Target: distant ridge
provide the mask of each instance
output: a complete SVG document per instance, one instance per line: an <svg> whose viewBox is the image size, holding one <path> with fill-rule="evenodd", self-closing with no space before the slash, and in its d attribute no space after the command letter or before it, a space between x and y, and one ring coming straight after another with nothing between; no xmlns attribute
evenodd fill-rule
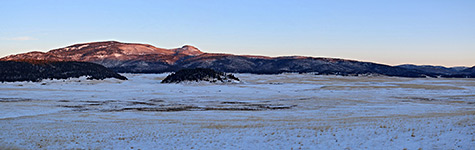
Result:
<svg viewBox="0 0 475 150"><path fill-rule="evenodd" d="M273 74L289 72L325 74L348 75L361 75L374 74L390 76L409 77L465 77L470 78L475 77L474 69L466 68L449 68L433 66L420 66L410 65L392 66L368 62L363 62L352 60L329 58L323 58L296 56L276 57L223 54L203 52L196 47L188 45L178 48L170 49L158 48L147 44L127 43L123 43L115 41L107 41L103 42L96 42L77 44L62 48L50 50L49 52L32 52L8 56L0 59L0 61L15 60L13 61L30 60L67 61L77 61L97 63L118 72L143 73L154 73L173 72L185 68L208 68L223 72L266 74Z"/></svg>
<svg viewBox="0 0 475 150"><path fill-rule="evenodd" d="M396 67L399 67L414 70L425 72L429 72L435 74L447 77L459 75L468 74L473 73L473 71L466 70L470 68L466 67L449 67L451 68L440 66L421 65L404 64L406 65L400 65Z"/></svg>

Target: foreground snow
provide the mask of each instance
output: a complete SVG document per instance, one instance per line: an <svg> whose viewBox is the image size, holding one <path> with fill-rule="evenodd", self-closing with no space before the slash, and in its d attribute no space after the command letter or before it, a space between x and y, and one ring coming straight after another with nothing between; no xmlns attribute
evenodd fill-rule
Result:
<svg viewBox="0 0 475 150"><path fill-rule="evenodd" d="M130 80L124 81L110 79L102 81L88 81L80 79L44 81L40 83L22 82L0 84L0 149L10 148L29 149L230 149L413 149L470 149L475 146L475 79L419 79L384 77L357 77L319 76L303 74L260 75L240 74L236 75L243 83L231 84L188 83L184 84L159 84L167 74L125 74Z"/></svg>

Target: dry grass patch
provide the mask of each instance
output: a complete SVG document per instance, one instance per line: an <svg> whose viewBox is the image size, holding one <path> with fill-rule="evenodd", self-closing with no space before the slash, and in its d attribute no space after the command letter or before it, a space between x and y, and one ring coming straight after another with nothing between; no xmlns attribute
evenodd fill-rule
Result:
<svg viewBox="0 0 475 150"><path fill-rule="evenodd" d="M447 96L442 96L442 97L457 98L462 98L475 97L475 95L449 95Z"/></svg>
<svg viewBox="0 0 475 150"><path fill-rule="evenodd" d="M383 89L398 88L398 86L323 86L319 89L332 90L344 90L361 89Z"/></svg>
<svg viewBox="0 0 475 150"><path fill-rule="evenodd" d="M261 128L266 126L263 124L259 124L243 125L237 125L221 124L208 124L210 125L206 125L202 126L202 128L213 129L222 129L235 128L239 129L252 128Z"/></svg>
<svg viewBox="0 0 475 150"><path fill-rule="evenodd" d="M456 103L460 104L463 103L467 103L464 101L448 101L448 103Z"/></svg>

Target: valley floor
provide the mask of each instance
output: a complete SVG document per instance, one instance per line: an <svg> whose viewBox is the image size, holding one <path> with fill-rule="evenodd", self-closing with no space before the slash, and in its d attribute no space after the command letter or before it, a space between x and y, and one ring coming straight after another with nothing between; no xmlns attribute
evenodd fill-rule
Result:
<svg viewBox="0 0 475 150"><path fill-rule="evenodd" d="M167 74L124 74L130 80L122 81L113 79L89 81L82 79L60 80L48 80L38 83L24 82L0 83L0 149L190 149L429 149L473 149L475 145L475 79L443 79L427 78L421 79L390 77L361 77L319 76L308 74L254 75L248 74L236 74L244 82L236 84L187 83L179 84L159 84Z"/></svg>

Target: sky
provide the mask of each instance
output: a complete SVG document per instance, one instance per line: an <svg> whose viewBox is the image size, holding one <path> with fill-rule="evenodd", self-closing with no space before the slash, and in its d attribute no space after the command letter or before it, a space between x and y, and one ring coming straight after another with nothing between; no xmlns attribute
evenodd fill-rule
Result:
<svg viewBox="0 0 475 150"><path fill-rule="evenodd" d="M328 0L324 1L316 0L169 0L43 0L0 0L0 57L32 51L46 51L79 43L113 40L117 41L149 44L162 48L176 48L186 44L195 46L204 52L255 55L280 56L298 55L305 56L341 58L381 63L391 65L406 64L456 66L475 66L475 0Z"/></svg>

